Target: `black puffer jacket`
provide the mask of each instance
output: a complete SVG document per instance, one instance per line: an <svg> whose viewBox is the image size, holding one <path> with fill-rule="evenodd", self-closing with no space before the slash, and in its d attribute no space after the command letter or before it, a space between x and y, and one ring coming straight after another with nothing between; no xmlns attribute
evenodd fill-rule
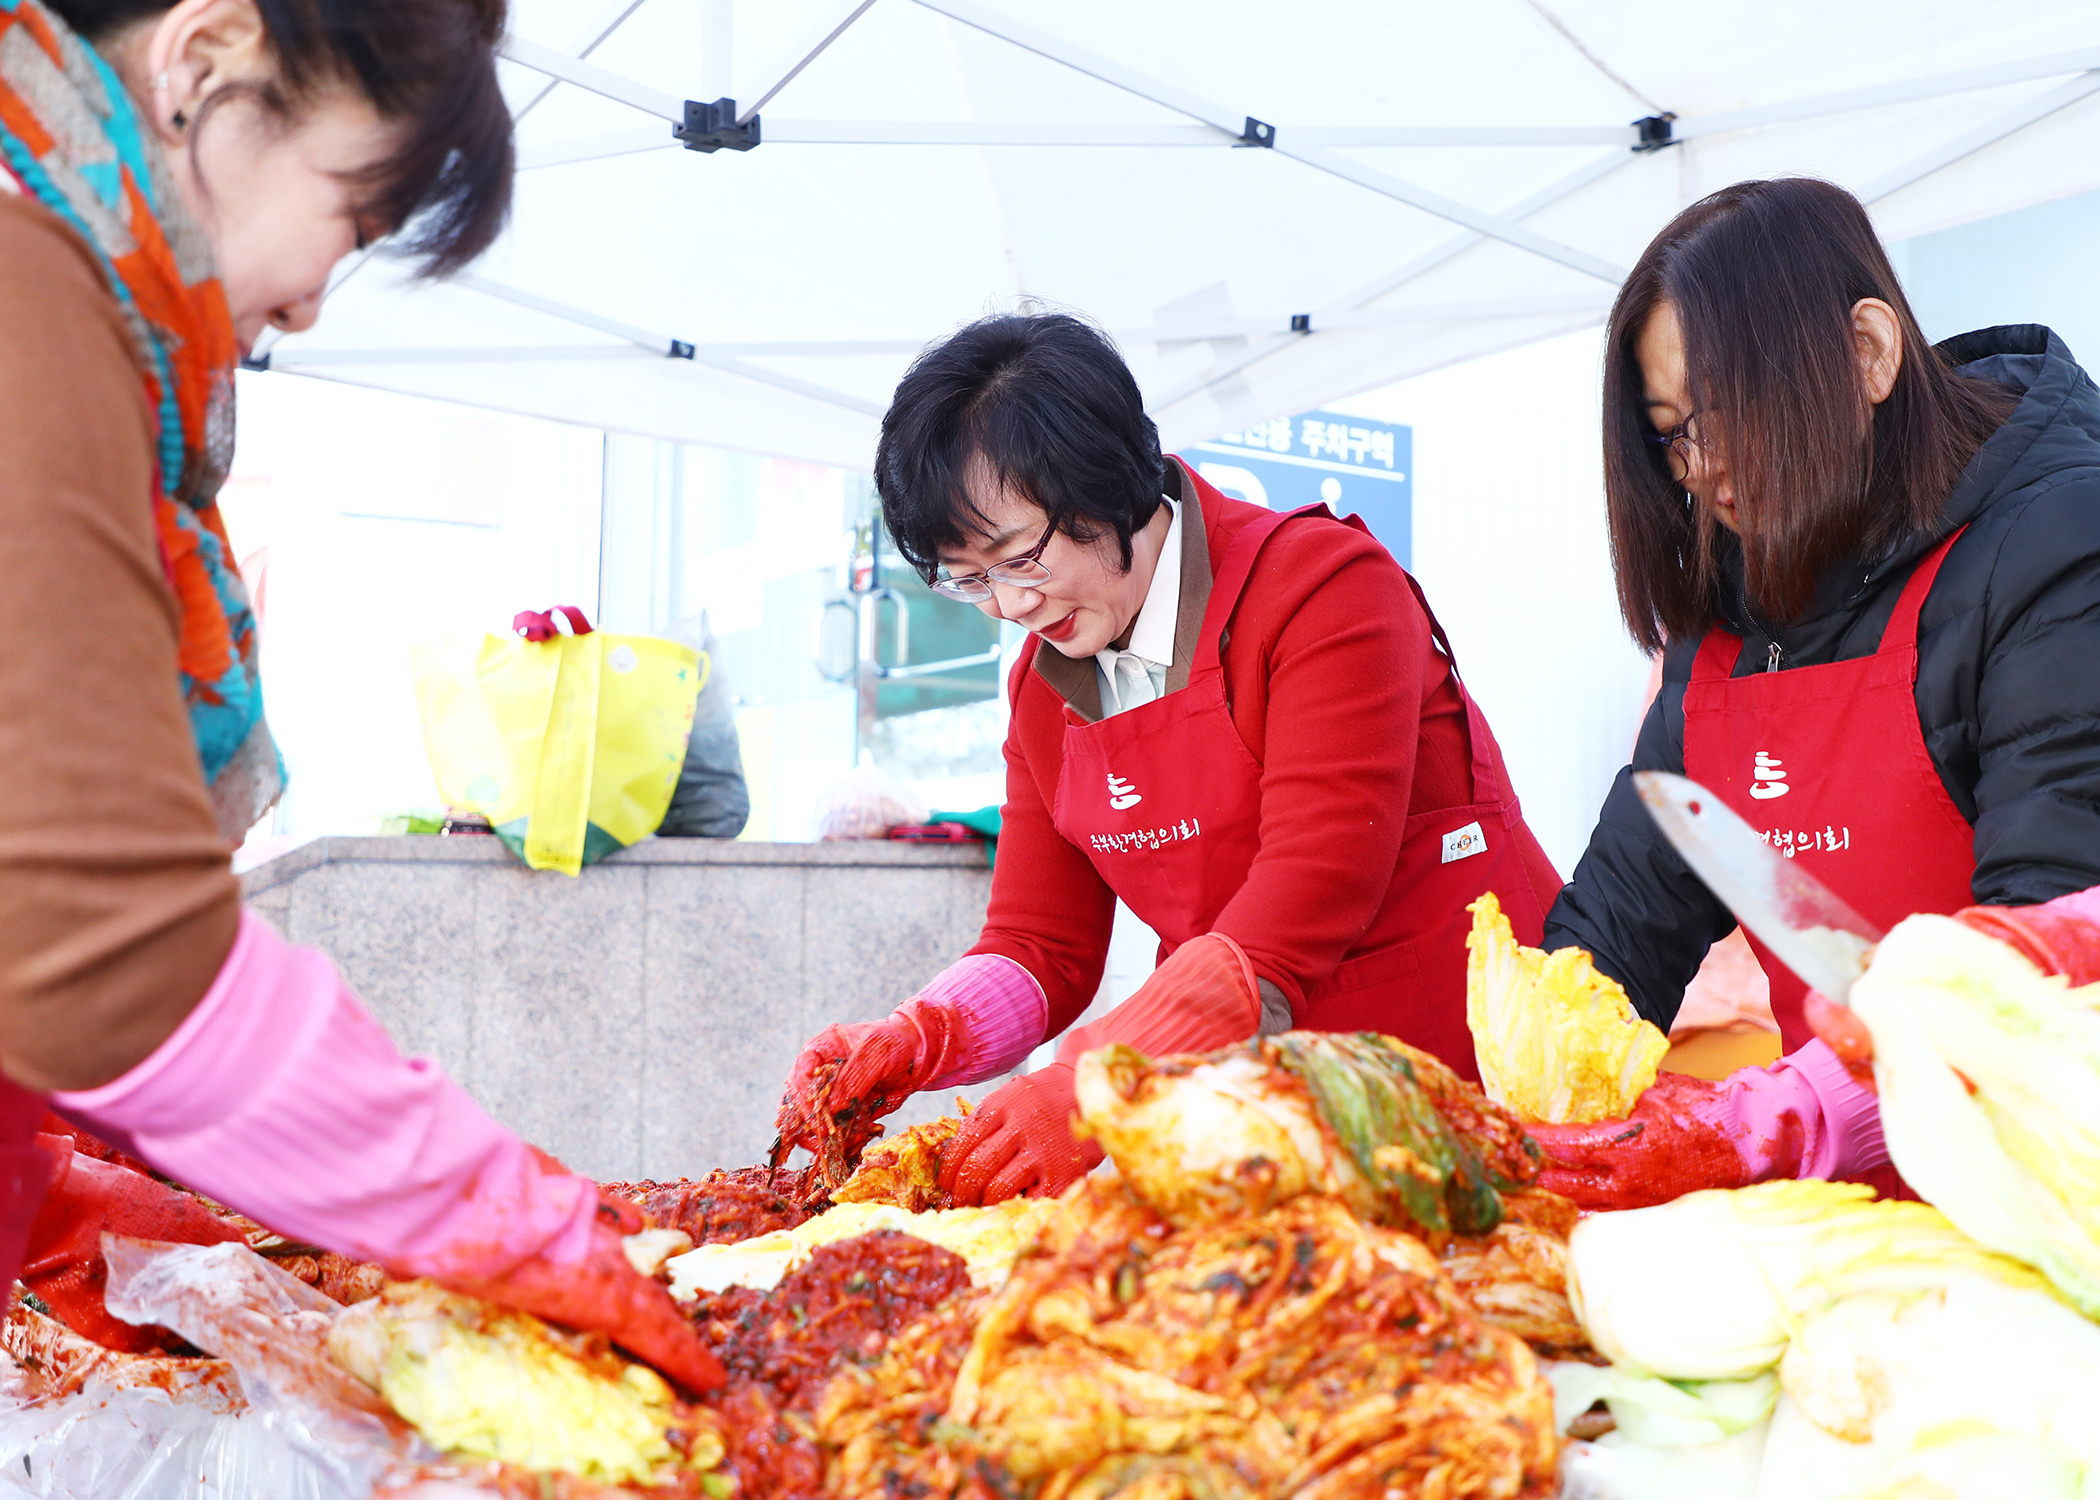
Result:
<svg viewBox="0 0 2100 1500"><path fill-rule="evenodd" d="M1948 793L1975 830L1974 896L1978 903L2032 904L2100 883L2100 391L2048 328L2024 324L1965 334L1939 347L1967 372L2025 392L2019 407L1976 455L1947 504L1945 531L1969 525L1950 551L1921 612L1916 700L1923 737ZM1632 769L1684 770L1684 690L1699 643L1693 639L1666 650L1662 691L1642 725L1632 764L1614 782L1585 855L1546 919L1545 947L1581 946L1627 988L1640 1013L1667 1029L1708 947L1736 924L1665 841L1633 791ZM1782 670L1872 655L1909 573L1938 539L1922 537L1882 560L1834 568L1801 622L1775 633L1745 610L1738 576L1725 582L1719 613L1745 640L1735 675L1764 670L1776 641Z"/></svg>

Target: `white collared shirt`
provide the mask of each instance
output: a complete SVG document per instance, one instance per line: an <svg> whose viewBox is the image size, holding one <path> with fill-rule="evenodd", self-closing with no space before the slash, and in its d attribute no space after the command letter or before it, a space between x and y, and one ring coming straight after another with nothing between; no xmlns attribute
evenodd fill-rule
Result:
<svg viewBox="0 0 2100 1500"><path fill-rule="evenodd" d="M1166 673L1172 663L1178 618L1181 565L1181 518L1178 505L1163 495L1170 514L1170 525L1157 559L1147 593L1134 624L1127 649L1106 648L1095 656L1104 719L1163 696Z"/></svg>

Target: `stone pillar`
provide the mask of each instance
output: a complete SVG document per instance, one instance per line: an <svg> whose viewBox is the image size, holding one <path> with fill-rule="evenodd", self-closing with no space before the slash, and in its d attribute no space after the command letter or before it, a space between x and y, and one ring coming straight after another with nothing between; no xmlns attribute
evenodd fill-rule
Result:
<svg viewBox="0 0 2100 1500"><path fill-rule="evenodd" d="M247 874L247 905L296 941L325 950L406 1051L432 1054L497 1118L578 1170L603 1180L689 1176L764 1159L782 1084L801 1043L828 1023L879 1018L976 940L987 906L990 878L982 846L918 846L900 843L775 844L652 839L571 877L527 870L492 838L389 837L320 839ZM953 1102L922 1095L896 1117L900 1124L933 1117ZM962 1092L980 1098L996 1081Z"/></svg>

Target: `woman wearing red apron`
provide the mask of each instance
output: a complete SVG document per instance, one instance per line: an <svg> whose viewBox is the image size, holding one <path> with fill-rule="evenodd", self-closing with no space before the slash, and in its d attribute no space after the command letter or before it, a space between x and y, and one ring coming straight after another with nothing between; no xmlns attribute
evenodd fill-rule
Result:
<svg viewBox="0 0 2100 1500"><path fill-rule="evenodd" d="M0 1293L20 1278L80 1334L133 1349L158 1337L115 1320L102 1301L101 1231L203 1242L240 1238L218 1213L107 1156L83 1131L284 1235L608 1334L691 1386L719 1384L721 1369L660 1287L635 1274L594 1188L501 1128L428 1059L402 1057L326 958L243 911L228 852L278 797L281 765L262 711L255 624L215 502L233 442L234 367L266 330L311 327L333 267L365 239L409 226L395 245L425 272L454 270L479 255L503 227L513 174L510 116L496 74L501 0L364 0L356 5L259 4L252 0L9 0L0 5L0 639L0 740L7 769L0 828Z"/></svg>
<svg viewBox="0 0 2100 1500"><path fill-rule="evenodd" d="M813 1083L822 1065L844 1059L828 1094L892 1108L911 1092L996 1076L1060 1034L1059 1061L995 1092L944 1154L942 1183L963 1203L1059 1190L1100 1157L1071 1135L1073 1057L1114 1040L1154 1053L1206 1050L1291 1027L1391 1032L1477 1077L1464 1006L1466 904L1492 889L1527 942L1560 882L1523 821L1494 741L1416 584L1356 522L1338 522L1321 507L1280 514L1229 499L1160 452L1133 379L1105 337L1068 316L987 318L928 353L905 378L885 420L876 476L892 535L937 588L1033 632L1013 675L1007 802L987 924L972 951L881 1022L828 1028L797 1059L781 1114L783 1140L809 1143ZM1098 990L1117 898L1160 935L1161 965L1137 994L1093 1024L1068 1030Z"/></svg>
<svg viewBox="0 0 2100 1500"><path fill-rule="evenodd" d="M1606 385L1607 492L1622 605L1637 640L1664 653L1664 683L1628 768L1681 771L1714 791L1772 843L1883 928L1916 911L1956 914L2057 969L2100 972L2100 933L2072 907L2037 908L2100 879L2100 397L2059 340L2042 328L1999 328L1928 346L1858 202L1830 184L1793 180L1738 184L1686 210L1648 249L1623 288L1610 325ZM1712 1084L1665 1073L1628 1120L1535 1131L1552 1162L1544 1181L1591 1207L1625 1207L1776 1176L1858 1176L1894 1189L1870 1083L1814 1035L1802 983L1755 941L1783 1041L1782 1061ZM1622 774L1585 856L1548 918L1546 946L1583 946L1665 1028L1706 948L1735 925L1655 830Z"/></svg>

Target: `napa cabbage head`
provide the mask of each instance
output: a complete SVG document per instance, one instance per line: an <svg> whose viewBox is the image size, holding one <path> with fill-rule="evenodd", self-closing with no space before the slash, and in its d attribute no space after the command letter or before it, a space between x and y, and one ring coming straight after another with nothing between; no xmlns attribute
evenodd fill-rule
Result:
<svg viewBox="0 0 2100 1500"><path fill-rule="evenodd" d="M1578 1224L1570 1239L1570 1300L1597 1350L1630 1372L1693 1381L1748 1379L1775 1366L1803 1320L1851 1294L1927 1290L1959 1276L1981 1276L2018 1287L2044 1288L2048 1283L2030 1267L1980 1246L1928 1204L1876 1200L1865 1185L1812 1181L1775 1181L1740 1190L1698 1192L1657 1207L1597 1215Z"/></svg>
<svg viewBox="0 0 2100 1500"><path fill-rule="evenodd" d="M1872 1033L1884 1131L1892 1157L1908 1182L1973 1238L2039 1267L2068 1299L2090 1317L2100 1317L2100 984L2073 990L2061 976L2047 976L2009 946L1941 916L1914 916L1899 924L1880 944L1869 969L1853 988L1850 1001Z"/></svg>
<svg viewBox="0 0 2100 1500"><path fill-rule="evenodd" d="M1835 1453L1852 1481L1840 1493L2018 1496L2022 1500L2089 1495L2100 1481L2100 1424L2092 1419L2093 1392L2100 1387L2100 1327L2047 1293L1972 1276L1923 1293L1861 1293L1806 1319L1779 1365L1780 1382L1799 1422L1775 1423L1766 1452L1768 1494L1811 1495Z"/></svg>

